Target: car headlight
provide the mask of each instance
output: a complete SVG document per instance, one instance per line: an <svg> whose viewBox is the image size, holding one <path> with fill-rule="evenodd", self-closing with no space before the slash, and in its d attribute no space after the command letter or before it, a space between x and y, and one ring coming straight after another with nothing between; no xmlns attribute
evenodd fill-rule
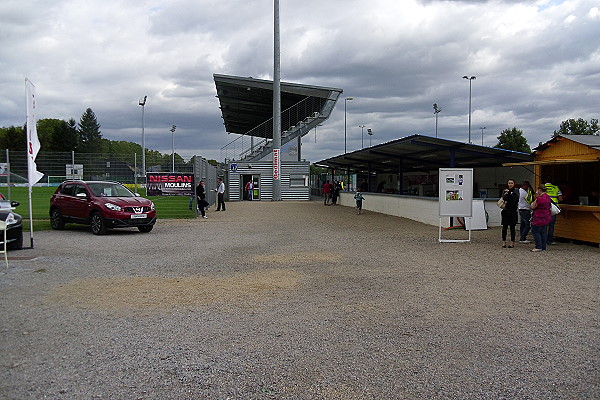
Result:
<svg viewBox="0 0 600 400"><path fill-rule="evenodd" d="M115 204L111 203L105 203L105 206L109 209L115 211L122 211L122 208L119 206Z"/></svg>
<svg viewBox="0 0 600 400"><path fill-rule="evenodd" d="M153 202L151 202L150 207L151 210L155 210L155 206Z"/></svg>
<svg viewBox="0 0 600 400"><path fill-rule="evenodd" d="M18 221L14 214L12 212L8 214L6 219L5 221L7 225L12 225L18 223Z"/></svg>

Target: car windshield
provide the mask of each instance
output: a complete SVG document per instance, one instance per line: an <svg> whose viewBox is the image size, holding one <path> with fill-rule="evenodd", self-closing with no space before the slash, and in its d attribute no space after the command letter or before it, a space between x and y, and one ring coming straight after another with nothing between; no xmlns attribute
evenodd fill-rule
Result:
<svg viewBox="0 0 600 400"><path fill-rule="evenodd" d="M10 209L11 207L11 202L7 200L0 200L0 209Z"/></svg>
<svg viewBox="0 0 600 400"><path fill-rule="evenodd" d="M89 183L88 185L95 196L102 197L135 197L134 193L122 185L115 183Z"/></svg>

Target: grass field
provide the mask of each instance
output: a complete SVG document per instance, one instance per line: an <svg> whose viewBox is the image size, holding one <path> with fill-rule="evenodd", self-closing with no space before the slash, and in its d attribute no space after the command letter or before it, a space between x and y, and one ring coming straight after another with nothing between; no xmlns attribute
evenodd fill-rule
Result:
<svg viewBox="0 0 600 400"><path fill-rule="evenodd" d="M165 219L195 218L195 213L189 210L189 197L185 196L154 196L148 198L154 202L157 212L157 217ZM52 195L55 191L57 187L32 187L32 214L34 222L34 230L39 230L50 229L49 215L50 199ZM28 187L1 187L0 191L5 197L11 200L21 202L15 211L23 217L24 221L24 229L29 229L29 212ZM138 191L140 195L145 197L145 189L141 187Z"/></svg>

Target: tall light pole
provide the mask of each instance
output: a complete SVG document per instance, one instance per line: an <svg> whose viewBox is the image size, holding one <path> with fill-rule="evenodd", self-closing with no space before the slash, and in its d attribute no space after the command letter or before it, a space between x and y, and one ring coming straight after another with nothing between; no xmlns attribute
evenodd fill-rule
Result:
<svg viewBox="0 0 600 400"><path fill-rule="evenodd" d="M372 129L368 127L367 132L369 136L369 145L371 148L372 144L371 141L373 133Z"/></svg>
<svg viewBox="0 0 600 400"><path fill-rule="evenodd" d="M174 133L176 129L176 125L172 125L171 129L170 130L172 134L172 173L174 173L175 166L174 151Z"/></svg>
<svg viewBox="0 0 600 400"><path fill-rule="evenodd" d="M361 148L364 148L364 127L365 129L366 125L359 125L359 126L361 129Z"/></svg>
<svg viewBox="0 0 600 400"><path fill-rule="evenodd" d="M474 76L469 77L465 75L464 77L463 75L463 79L467 79L469 82L469 109L468 122L469 126L468 137L468 142L470 145L471 141L471 102L472 84L472 80L476 80L476 77Z"/></svg>
<svg viewBox="0 0 600 400"><path fill-rule="evenodd" d="M486 129L485 125L484 127L480 127L482 135L481 138L481 144L483 147L484 143L484 132L482 132Z"/></svg>
<svg viewBox="0 0 600 400"><path fill-rule="evenodd" d="M145 142L144 121L144 110L147 98L145 95L143 99L139 101L139 105L142 107L142 168L144 178L146 176L145 161Z"/></svg>
<svg viewBox="0 0 600 400"><path fill-rule="evenodd" d="M347 101L349 101L353 100L353 97L346 97L344 100L344 153L347 153L347 123L346 125L347 117L346 119L347 111Z"/></svg>
<svg viewBox="0 0 600 400"><path fill-rule="evenodd" d="M437 103L434 103L433 106L435 118L435 124L436 122L435 129L435 136L437 139L438 135L438 114L443 110L439 107L438 107Z"/></svg>
<svg viewBox="0 0 600 400"><path fill-rule="evenodd" d="M279 0L274 0L274 44L273 87L273 136L272 146L273 162L272 201L281 201L281 160L280 156L281 148L281 90L280 75L281 71L280 64L280 30L279 7Z"/></svg>

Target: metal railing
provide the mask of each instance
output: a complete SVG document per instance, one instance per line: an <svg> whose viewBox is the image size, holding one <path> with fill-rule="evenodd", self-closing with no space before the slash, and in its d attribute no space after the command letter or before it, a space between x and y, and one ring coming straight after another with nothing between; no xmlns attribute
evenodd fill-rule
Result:
<svg viewBox="0 0 600 400"><path fill-rule="evenodd" d="M247 159L259 154L266 148L269 147L273 136L273 118L270 118L221 148L221 159L227 161ZM312 97L307 97L294 105L283 111L281 116L282 140L283 145L295 137L291 133L300 132L310 120L314 120L320 116L327 99ZM305 129L301 134L305 135L309 131ZM260 151L256 150L264 146Z"/></svg>

